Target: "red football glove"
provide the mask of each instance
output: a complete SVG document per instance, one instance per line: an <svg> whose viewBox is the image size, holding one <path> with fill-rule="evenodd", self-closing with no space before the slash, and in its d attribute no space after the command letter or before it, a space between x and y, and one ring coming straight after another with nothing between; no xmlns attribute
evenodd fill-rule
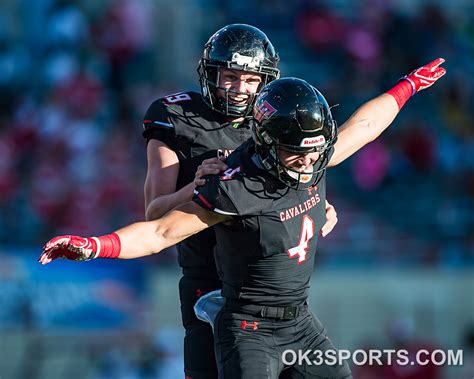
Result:
<svg viewBox="0 0 474 379"><path fill-rule="evenodd" d="M430 63L417 69L413 71L408 75L404 76L402 79L407 81L411 84L412 88L412 96L421 90L428 88L432 85L447 72L443 67L439 67L446 60L442 58L438 58Z"/></svg>
<svg viewBox="0 0 474 379"><path fill-rule="evenodd" d="M439 67L445 60L442 58L438 58L430 63L415 70L400 79L398 83L392 88L385 93L390 94L396 101L399 109L401 109L408 99L419 91L429 87L433 84L446 73L446 69Z"/></svg>
<svg viewBox="0 0 474 379"><path fill-rule="evenodd" d="M84 238L79 236L65 235L56 237L47 242L43 249L42 254L39 259L39 263L45 264L49 263L53 260L59 258L77 261L83 261L95 258L97 251L97 243L95 239L91 238Z"/></svg>
<svg viewBox="0 0 474 379"><path fill-rule="evenodd" d="M120 240L117 234L113 233L111 234L99 237L86 238L78 236L67 235L55 237L46 243L43 248L42 253L38 261L44 265L49 263L53 260L61 258L76 261L84 261L96 258L118 258L121 248Z"/></svg>

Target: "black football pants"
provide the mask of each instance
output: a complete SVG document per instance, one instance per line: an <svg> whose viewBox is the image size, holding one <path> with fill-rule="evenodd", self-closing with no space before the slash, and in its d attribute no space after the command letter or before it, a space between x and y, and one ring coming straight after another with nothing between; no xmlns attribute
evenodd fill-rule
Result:
<svg viewBox="0 0 474 379"><path fill-rule="evenodd" d="M221 282L216 279L201 279L183 276L180 281L179 285L181 306L182 321L185 329L184 350L184 365L186 378L193 379L217 379L218 375L214 351L214 342L212 330L209 324L198 319L195 315L193 307L199 297L207 293L222 287Z"/></svg>
<svg viewBox="0 0 474 379"><path fill-rule="evenodd" d="M318 319L308 310L307 305L301 308L297 317L291 320L285 320L259 317L254 314L244 313L234 309L230 310L227 306L216 316L214 330L215 348L220 379L293 379L312 378L316 379L343 378L347 379L352 378L350 369L347 363L330 365L326 364L308 364L303 361L286 367L283 358L283 352L289 349L296 351L318 350L323 352L329 349L335 350L334 346L327 336L324 328Z"/></svg>

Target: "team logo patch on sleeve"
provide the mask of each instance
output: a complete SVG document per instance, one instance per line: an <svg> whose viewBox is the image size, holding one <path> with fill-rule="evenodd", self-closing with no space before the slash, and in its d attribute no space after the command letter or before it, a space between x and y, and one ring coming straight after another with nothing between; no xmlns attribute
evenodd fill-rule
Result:
<svg viewBox="0 0 474 379"><path fill-rule="evenodd" d="M230 168L223 172L224 173L220 176L220 180L223 181L230 180L234 178L237 174L241 172L241 166L236 167L238 168Z"/></svg>

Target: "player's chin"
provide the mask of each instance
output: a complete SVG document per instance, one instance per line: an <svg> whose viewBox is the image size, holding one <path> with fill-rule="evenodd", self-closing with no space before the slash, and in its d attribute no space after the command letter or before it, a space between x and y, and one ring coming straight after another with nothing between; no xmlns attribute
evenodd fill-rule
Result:
<svg viewBox="0 0 474 379"><path fill-rule="evenodd" d="M297 175L298 176L300 181L303 182L307 182L311 180L314 174L312 170L308 170L306 169L304 170L292 170L296 173L293 175Z"/></svg>

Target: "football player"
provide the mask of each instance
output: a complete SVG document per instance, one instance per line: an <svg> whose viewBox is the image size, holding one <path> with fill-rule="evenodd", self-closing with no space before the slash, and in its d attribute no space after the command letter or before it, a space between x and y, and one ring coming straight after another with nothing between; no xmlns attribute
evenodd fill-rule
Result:
<svg viewBox="0 0 474 379"><path fill-rule="evenodd" d="M147 141L148 170L144 188L147 221L157 219L176 206L191 200L195 186L203 183L202 175L215 174L228 167L218 157L226 157L238 146L251 137L249 122L255 97L264 86L279 77L278 63L279 59L271 42L263 32L252 26L240 24L231 24L217 31L205 45L198 69L201 93L183 92L163 97L152 103L145 115L143 123L143 134ZM203 378L210 379L217 377L211 328L194 316L193 307L197 299L210 291L221 288L221 282L217 272L213 253L215 238L213 230L209 229L190 237L177 246L179 261L183 274L179 284L182 317L182 321L186 331L184 345L184 363L186 376L195 379ZM333 207L327 203L328 222L322 233L327 234L338 220Z"/></svg>
<svg viewBox="0 0 474 379"><path fill-rule="evenodd" d="M339 135L328 104L319 91L301 79L289 78L275 80L262 90L253 108L254 121L253 138L241 145L226 161L228 168L223 174L207 176L205 185L196 189L194 200L176 208L157 220L133 224L108 235L97 237L61 236L53 238L45 246L39 260L44 265L57 258L84 260L100 257L130 259L152 254L212 226L216 233L216 256L223 283L222 293L227 302L215 320L215 347L220 378L278 378L281 373L284 378L351 378L350 368L346 362L328 363L313 365L303 361L286 368L281 354L286 350L336 351L322 325L308 310L306 302L310 278L314 263L318 232L325 221L325 168L336 165L379 136L391 123L407 100L420 90L428 87L446 73L440 65L444 60L440 58L406 76L388 92L362 105L340 128Z"/></svg>

